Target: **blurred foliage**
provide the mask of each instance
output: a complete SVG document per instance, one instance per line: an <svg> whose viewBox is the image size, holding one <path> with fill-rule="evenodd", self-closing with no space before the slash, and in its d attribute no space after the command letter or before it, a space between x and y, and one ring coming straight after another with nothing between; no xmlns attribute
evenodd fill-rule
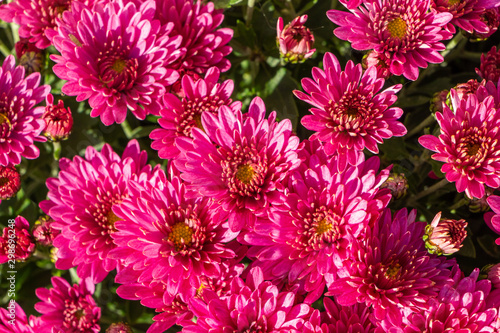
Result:
<svg viewBox="0 0 500 333"><path fill-rule="evenodd" d="M233 52L229 57L233 67L220 78L235 81L233 99L242 101L244 111L255 96L263 97L268 113L276 109L279 119L290 119L298 136L304 140L312 133L300 125L300 119L308 113L309 105L295 98L292 91L301 89L300 79L311 76L312 67L321 67L324 52L333 52L344 66L349 59L359 63L364 53L350 49L350 43L335 38L332 32L335 27L325 16L327 10L341 7L336 0L216 0L214 5L225 10L225 20L223 25L234 29L234 37L231 42ZM484 223L482 213L471 213L462 194L456 192L455 184L448 184L423 196L418 195L441 180L444 176L440 171L441 163L431 160L431 152L425 150L417 141L419 136L439 130L429 109L429 101L434 93L471 79L479 79L475 72L479 64L481 54L500 42L500 31L496 33L484 42L470 42L459 34L447 45L454 44L446 52L445 62L422 69L418 80L411 82L401 77L392 77L386 83L386 87L399 83L403 84L396 105L405 111L402 119L409 133L406 137L387 140L379 148L383 168L392 165L394 172L406 174L409 184L408 194L400 200L391 202L390 208L418 209L420 220L430 221L440 210L446 218L465 219L469 224L469 237L462 250L455 256L466 274L475 268L500 261L500 248L494 244L495 235ZM99 149L108 142L120 155L130 138L136 138L149 155L151 164L165 164L150 147L149 133L157 126L157 117L149 116L142 122L129 114L126 123L105 127L98 118L91 118L88 102L76 102L75 98L61 95L60 89L63 83L52 72L49 54L58 52L50 47L46 52L46 65L42 73L42 83L51 84L53 94L73 110L74 128L69 139L60 143L60 148L50 142L36 143L42 153L37 160L24 160L18 167L22 177L22 189L15 197L0 204L0 225L5 226L8 219L22 214L32 225L42 213L37 204L47 197L46 179L57 176L58 163L53 154L68 158L83 154L89 145ZM40 247L35 254L36 258L18 264L16 281L17 299L28 314L37 314L32 307L38 300L35 294L35 288L50 286L50 276L62 276L75 283L75 272L57 270L51 261L49 249ZM115 293L114 275L110 274L96 289L96 300L102 308L102 331L111 323L124 320L133 326L135 332L146 332L155 311L144 307L138 302L122 300ZM300 64L281 64L276 43L276 24L278 17L283 17L285 24L303 13L309 16L307 25L315 36L317 53L310 59ZM18 39L16 26L0 21L0 60L11 54ZM7 282L4 277L8 268L3 266L0 275L0 306L5 307L8 298L6 294ZM181 331L177 326L168 332ZM436 177L429 177L432 170Z"/></svg>

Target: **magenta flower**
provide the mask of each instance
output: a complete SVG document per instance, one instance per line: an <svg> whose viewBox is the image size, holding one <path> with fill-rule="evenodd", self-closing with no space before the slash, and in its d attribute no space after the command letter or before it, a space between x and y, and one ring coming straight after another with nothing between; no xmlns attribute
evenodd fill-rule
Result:
<svg viewBox="0 0 500 333"><path fill-rule="evenodd" d="M46 125L43 134L48 137L52 141L59 141L64 140L68 138L71 132L73 125L73 119L70 108L64 108L64 102L61 100L58 101L57 105L54 105L54 100L53 95L49 93L46 98L46 104L45 111L42 117Z"/></svg>
<svg viewBox="0 0 500 333"><path fill-rule="evenodd" d="M500 138L499 128L500 124L500 115L495 107L493 97L489 96L480 102L475 94L469 94L465 99L459 99L456 92L452 89L451 96L452 110L446 104L442 113L436 113L436 118L440 126L441 134L437 137L430 135L425 135L419 138L419 143L424 147L435 152L432 156L432 159L446 163L440 168L449 182L456 182L457 192L465 192L469 198L475 197L480 199L485 193L484 185L494 188L500 187L500 162L499 151L496 143Z"/></svg>
<svg viewBox="0 0 500 333"><path fill-rule="evenodd" d="M21 178L19 173L14 166L9 166L5 167L0 165L0 204L2 199L3 200L9 199L16 195L19 190L20 190L21 186Z"/></svg>
<svg viewBox="0 0 500 333"><path fill-rule="evenodd" d="M236 254L224 244L235 238L236 234L229 231L225 221L226 215L219 206L207 198L196 198L190 199L185 187L175 175L171 181L163 181L159 183L142 185L135 183L131 184L129 197L114 209L119 220L115 223L116 232L112 235L117 247L109 254L112 258L124 260L124 267L117 273L116 282L124 284L135 283L147 284L161 282L166 285L166 291L171 298L180 293L187 298L186 289L181 287L183 283L196 288L200 286L200 276L219 277L221 270L221 261L226 258L231 258ZM137 239L138 234L144 235Z"/></svg>
<svg viewBox="0 0 500 333"><path fill-rule="evenodd" d="M60 230L58 230L53 227L54 221L48 216L44 216L35 221L35 226L33 230L33 235L37 243L46 246L52 246L54 240L56 236L60 234Z"/></svg>
<svg viewBox="0 0 500 333"><path fill-rule="evenodd" d="M58 77L68 81L62 88L63 93L76 97L78 101L88 100L92 109L91 117L99 116L105 125L121 123L125 120L128 108L138 119L144 119L147 114L157 115L161 108L161 97L165 92L165 86L172 84L178 79L178 74L175 70L165 68L180 56L179 45L181 37L171 38L165 33L162 38L158 38L160 26L157 21L152 21L155 10L155 0L149 0L139 7L133 2L125 2L120 0L102 4L98 3L93 7L87 7L78 2L74 3L71 11L66 11L58 22L58 32L52 38L54 45L61 55L52 55L51 59L57 62L53 69Z"/></svg>
<svg viewBox="0 0 500 333"><path fill-rule="evenodd" d="M30 227L28 222L23 216L18 216L14 219L14 223L9 225L3 229L0 239L0 264L6 263L10 260L18 260L23 261L31 255L35 249L35 245L34 240L29 231Z"/></svg>
<svg viewBox="0 0 500 333"><path fill-rule="evenodd" d="M21 306L12 299L5 308L0 308L0 333L35 333L39 332L39 318L32 315L28 318Z"/></svg>
<svg viewBox="0 0 500 333"><path fill-rule="evenodd" d="M222 298L213 293L204 295L203 299L197 298L191 299L190 304L194 313L197 317L197 322L183 327L183 333L206 333L211 332L215 333L232 332L280 332L299 333L312 310L308 304L296 304L296 295L292 292L280 292L278 288L269 281L265 281L262 272L259 268L253 268L249 273L245 282L239 278L234 280L231 287L232 293Z"/></svg>
<svg viewBox="0 0 500 333"><path fill-rule="evenodd" d="M500 48L497 52L496 46L493 46L486 54L482 54L481 59L480 68L476 68L476 73L482 78L497 84L500 78Z"/></svg>
<svg viewBox="0 0 500 333"><path fill-rule="evenodd" d="M181 35L182 39L180 47L186 51L170 66L179 70L182 74L187 73L194 73L202 75L211 67L216 67L222 72L228 71L232 64L225 57L231 53L232 49L228 44L234 34L231 28L218 28L223 21L224 17L220 9L216 10L213 2L176 0L156 0L156 6L155 19L158 19L162 25L160 35L167 34L171 36Z"/></svg>
<svg viewBox="0 0 500 333"><path fill-rule="evenodd" d="M283 206L271 209L269 216L270 221L258 220L250 233L243 236L243 240L253 246L249 251L248 256L256 259L253 264L263 270L266 279L271 279L276 285L286 281L289 285L300 284L300 293L309 293L305 302L313 302L322 295L325 287L331 285L336 279L337 270L343 267L345 261L352 258L357 249L353 245L354 239L364 239L366 229L372 221L378 218L380 211L390 202L390 191L384 190L379 192L378 188L388 176L389 170L384 170L377 176L379 165L378 158L373 158L365 162L361 153L360 162L355 166L348 166L344 172L339 169L339 158L326 159L321 145L317 141L306 145L306 151L301 151L299 155L304 161L297 171L292 173L288 183L289 192Z"/></svg>
<svg viewBox="0 0 500 333"><path fill-rule="evenodd" d="M256 97L250 104L248 113L244 117L239 109L235 112L227 106L221 106L217 115L207 112L202 114L203 131L196 128L192 130L193 140L183 137L176 138L176 144L181 154L173 163L182 173L180 177L190 184L189 188L197 191L202 195L210 197L220 203L225 211L229 212L229 225L232 231L240 231L245 226L252 226L257 215L266 215L270 205L274 202L281 202L284 198L282 181L289 172L298 166L299 162L296 151L299 143L299 138L292 134L292 125L288 119L276 122L276 112L271 112L268 119L265 119L266 110L262 99Z"/></svg>
<svg viewBox="0 0 500 333"><path fill-rule="evenodd" d="M313 49L314 37L308 28L304 25L307 20L307 15L302 15L294 19L284 27L283 19L279 16L277 23L277 42L281 57L287 62L295 63L304 61L312 56L316 50Z"/></svg>
<svg viewBox="0 0 500 333"><path fill-rule="evenodd" d="M458 270L455 270L454 283L443 286L437 297L429 299L429 309L423 313L413 313L408 316L408 323L401 329L396 332L412 333L427 332L431 333L450 332L466 332L475 333L498 332L498 318L499 309L497 304L495 308L489 305L489 298L496 295L490 293L491 289L491 284L489 280L482 280L478 281L479 269L475 269L469 277L462 277L462 273Z"/></svg>
<svg viewBox="0 0 500 333"><path fill-rule="evenodd" d="M328 332L362 333L371 333L378 332L376 329L377 325L371 322L372 310L363 303L358 303L351 306L342 306L336 303L331 299L326 297L323 299L326 312L322 314L322 323L328 327Z"/></svg>
<svg viewBox="0 0 500 333"><path fill-rule="evenodd" d="M4 61L0 70L0 89L2 92L2 105L0 108L0 166L16 165L21 163L21 156L30 159L36 159L39 155L39 149L34 145L34 141L44 141L40 134L44 127L44 123L41 117L43 113L44 107L35 107L35 105L43 101L45 97L50 91L50 85L39 86L40 80L40 73L35 73L28 75L25 79L25 69L21 66L16 67L14 57L9 55Z"/></svg>
<svg viewBox="0 0 500 333"><path fill-rule="evenodd" d="M491 195L486 199L493 212L489 212L485 213L484 218L485 221L489 228L493 230L495 232L500 235L500 197L495 195ZM500 245L500 237L495 240L497 245Z"/></svg>
<svg viewBox="0 0 500 333"><path fill-rule="evenodd" d="M20 25L19 30L19 36L23 38L27 38L31 43L35 43L39 49L44 49L50 46L51 42L46 34L48 30L53 30L57 29L56 19L61 16L64 11L68 10L72 1L70 0L16 0L7 4L0 6L0 19L9 22L13 22Z"/></svg>
<svg viewBox="0 0 500 333"><path fill-rule="evenodd" d="M227 80L221 83L218 83L220 72L217 67L212 67L207 72L204 79L199 79L195 81L188 75L184 75L181 80L184 97L180 101L175 95L168 93L164 96L164 103L166 107L160 111L160 118L158 122L161 127L152 131L150 137L153 141L151 147L158 151L160 158L167 159L175 158L179 153L179 151L175 144L176 137L183 137L192 138L191 129L197 127L203 130L203 126L201 120L201 116L205 111L217 115L220 105L226 105L235 111L241 109L241 102L232 102L230 97L233 91L234 83L232 80Z"/></svg>
<svg viewBox="0 0 500 333"><path fill-rule="evenodd" d="M417 68L426 68L428 63L441 63L443 59L439 52L446 48L440 41L451 38L452 34L442 28L454 17L449 13L438 13L430 10L430 0L375 0L371 1L364 1L362 6L349 8L350 12L330 9L327 13L328 18L340 27L334 29L334 34L340 39L349 41L355 50L373 50L390 58L390 72L395 75L402 75L411 80L416 80L419 74Z"/></svg>
<svg viewBox="0 0 500 333"><path fill-rule="evenodd" d="M363 73L362 66L349 61L346 66L345 71L341 70L338 60L332 53L326 53L323 61L324 71L318 68L313 69L313 79L307 78L302 79L302 85L306 93L297 90L293 93L300 99L314 106L310 111L313 115L305 115L300 122L308 129L317 132L313 134L312 139L316 138L325 143L326 153L330 155L338 151L342 157L342 164L346 159L349 164L355 163L358 151L362 151L365 147L373 153L378 153L377 144L393 136L403 136L407 132L403 124L397 121L403 113L402 109L390 106L397 100L396 93L401 89L402 85L396 85L378 93L385 83L384 79L378 77L376 67L371 67Z"/></svg>
<svg viewBox="0 0 500 333"><path fill-rule="evenodd" d="M366 239L361 245L354 261L345 265L345 269L338 280L330 286L327 295L336 295L336 300L340 305L349 306L358 303L364 303L373 309L376 320L389 319L394 321L401 317L400 310L405 309L416 311L428 308L428 300L437 296L439 292L450 280L450 272L448 268L454 261L428 254L422 241L425 226L425 222L415 222L416 210L408 214L406 209L398 211L392 220L390 210L386 209L385 213L375 224L372 228L368 228Z"/></svg>
<svg viewBox="0 0 500 333"><path fill-rule="evenodd" d="M147 155L145 151L141 151L137 141L133 140L126 147L121 158L106 143L99 153L92 147L88 147L84 159L78 156L71 160L64 158L60 160L60 170L58 178L49 178L46 183L49 190L48 199L40 203L40 208L55 221L51 226L61 232L54 240L53 244L57 249L57 255L56 268L61 269L68 269L77 265L78 275L82 278L93 276L95 284L102 281L109 272L119 266L118 260L110 258L109 253L116 246L111 236L116 230L115 224L119 219L111 209L129 196L129 184L131 180L148 181L151 177L151 167L147 165Z"/></svg>
<svg viewBox="0 0 500 333"><path fill-rule="evenodd" d="M56 333L99 332L100 328L98 323L101 315L101 310L96 304L92 296L95 287L90 278L83 280L78 284L71 286L65 279L58 277L51 277L53 288L48 289L44 288L40 288L36 289L36 294L41 301L35 304L35 309L43 315L39 318L40 326L49 330L48 332Z"/></svg>

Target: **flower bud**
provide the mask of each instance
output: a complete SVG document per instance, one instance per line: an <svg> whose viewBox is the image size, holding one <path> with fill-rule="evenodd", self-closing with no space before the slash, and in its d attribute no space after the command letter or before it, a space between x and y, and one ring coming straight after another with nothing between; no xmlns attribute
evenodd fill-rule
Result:
<svg viewBox="0 0 500 333"><path fill-rule="evenodd" d="M396 200L401 198L406 195L408 187L409 187L405 176L402 172L401 174L391 173L387 179L380 187L382 188L386 188L390 189L393 199Z"/></svg>
<svg viewBox="0 0 500 333"><path fill-rule="evenodd" d="M473 213L483 213L489 210L490 208L489 203L488 205L487 199L489 196L493 194L493 189L489 188L490 187L485 187L485 195L481 198L476 198L474 197L471 199L466 196L468 203L469 210Z"/></svg>
<svg viewBox="0 0 500 333"><path fill-rule="evenodd" d="M124 323L114 323L110 325L106 331L106 333L132 333L132 329L126 324Z"/></svg>
<svg viewBox="0 0 500 333"><path fill-rule="evenodd" d="M53 220L48 216L44 216L39 218L35 223L35 228L33 231L33 235L38 243L47 246L51 246L55 237L60 233L60 230L54 229L52 226Z"/></svg>
<svg viewBox="0 0 500 333"><path fill-rule="evenodd" d="M445 255L449 255L459 251L467 235L466 228L468 223L464 220L441 219L441 212L439 212L430 224L426 226L423 238L425 242L425 246L430 254Z"/></svg>
<svg viewBox="0 0 500 333"><path fill-rule="evenodd" d="M372 50L363 56L362 63L363 68L366 69L371 66L375 66L377 70L378 77L386 79L392 75L390 71L390 59L385 56L385 55L381 53L377 53L376 51Z"/></svg>
<svg viewBox="0 0 500 333"><path fill-rule="evenodd" d="M488 278L491 282L494 288L499 289L500 289L500 263L490 267L487 271L487 274Z"/></svg>
<svg viewBox="0 0 500 333"><path fill-rule="evenodd" d="M496 84L500 78L500 50L497 52L496 46L493 46L491 50L485 54L482 54L480 60L480 67L478 70L476 67L476 73L482 78L486 80L494 82Z"/></svg>
<svg viewBox="0 0 500 333"><path fill-rule="evenodd" d="M35 248L35 244L32 237L29 232L29 224L23 216L19 216L14 219L13 223L3 229L2 235L0 238L0 264L6 263L14 257L15 260L24 260L31 255ZM15 239L15 243L11 243L11 239ZM15 238L11 238L13 234Z"/></svg>
<svg viewBox="0 0 500 333"><path fill-rule="evenodd" d="M64 140L68 138L71 132L73 124L73 120L71 112L69 108L65 108L62 100L59 100L57 105L54 105L54 99L52 94L48 94L46 98L46 105L45 112L42 117L46 124L46 126L43 134L51 140L54 141L59 141Z"/></svg>
<svg viewBox="0 0 500 333"><path fill-rule="evenodd" d="M29 42L29 38L21 38L20 41L15 44L15 49L18 60L19 65L22 65L25 69L27 75L36 72L40 72L43 68L44 61L43 56L43 50L36 47L34 43Z"/></svg>
<svg viewBox="0 0 500 333"><path fill-rule="evenodd" d="M476 41L477 42L485 40L498 30L498 28L500 25L500 6L495 8L490 8L483 11L480 17L481 21L485 23L488 26L489 30L487 33L479 33L474 30L474 33L468 38L472 41Z"/></svg>
<svg viewBox="0 0 500 333"><path fill-rule="evenodd" d="M448 98L449 92L449 90L443 90L435 93L432 98L430 102L430 109L432 113L441 112L443 112L444 106L446 103Z"/></svg>
<svg viewBox="0 0 500 333"><path fill-rule="evenodd" d="M283 59L287 62L295 63L302 62L313 55L316 49L312 49L314 42L314 37L308 28L303 25L307 20L307 15L302 15L304 16L297 17L290 23L283 27L283 20L280 16L277 23L277 42L281 57Z"/></svg>
<svg viewBox="0 0 500 333"><path fill-rule="evenodd" d="M20 175L14 166L0 166L0 201L3 200L8 199L14 196L20 190L21 184Z"/></svg>

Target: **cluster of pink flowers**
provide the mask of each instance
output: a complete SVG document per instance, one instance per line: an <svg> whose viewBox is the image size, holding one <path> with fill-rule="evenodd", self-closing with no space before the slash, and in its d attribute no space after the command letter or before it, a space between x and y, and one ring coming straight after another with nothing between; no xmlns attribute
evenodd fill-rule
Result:
<svg viewBox="0 0 500 333"><path fill-rule="evenodd" d="M46 215L31 233L29 224L21 215L15 219L16 250L11 257L9 227L5 228L0 239L0 262L29 259L37 245L54 247L55 268L62 270L75 268L80 282L72 285L61 277L52 277L52 288L37 288L35 309L42 315L28 317L16 304L17 324L9 326L9 310L0 309L0 332L99 332L101 311L93 296L96 285L112 274L120 298L137 301L156 312L148 333L164 332L176 324L186 333L221 332L377 332L500 332L500 268L491 268L491 277L481 280L477 269L466 277L450 255L458 251L467 234L465 220L442 219L439 212L430 224L417 220L417 211L404 208L391 213L389 202L405 194L407 185L376 157L365 157L365 149L376 156L383 141L406 135L402 108L395 106L402 83L386 87L388 77L395 74L416 81L420 68L443 61L444 42L460 29L485 36L493 29L482 17L484 10L497 10L496 1L366 0L340 1L348 10L330 10L326 14L337 26L333 34L350 42L354 49L368 51L363 65L348 61L344 67L333 53L325 52L321 68L315 66L294 95L312 106L300 123L314 134L304 141L297 136L289 119L278 119L275 111L267 112L264 101L256 96L244 110L242 102L231 99L235 83L220 77L229 67L231 29L220 28L224 15L211 2L176 0L141 0L45 1L17 0L0 7L0 18L20 24L19 34L41 49L53 46L60 53L52 55L54 74L66 81L61 92L89 103L92 117L99 117L105 125L125 122L128 110L141 121L148 115L158 116L158 127L150 132L151 146L168 164L167 170L148 164L148 155L133 138L119 154L107 143L99 150L89 145L83 157L60 158L58 175L46 180L47 198L38 204ZM436 104L441 108L435 114L440 130L439 136L425 135L418 140L442 166L446 179L471 198L482 199L490 189L500 189L500 56L494 47L483 59L478 74L485 80L452 90ZM15 166L40 154L33 141L65 140L70 134L74 118L61 100L56 103L48 85L40 85L40 73L29 74L9 55L0 69L0 200L11 198L20 188L22 178ZM279 18L277 42L283 59L294 64L314 56L314 39L303 15L285 26ZM500 234L500 196L490 195L485 199L493 211L485 215L486 224ZM320 297L325 307L322 312L313 306Z"/></svg>

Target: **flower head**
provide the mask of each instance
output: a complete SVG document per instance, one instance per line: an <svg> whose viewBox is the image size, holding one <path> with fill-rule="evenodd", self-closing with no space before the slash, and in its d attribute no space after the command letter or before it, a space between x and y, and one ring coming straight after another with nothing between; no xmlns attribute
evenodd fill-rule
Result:
<svg viewBox="0 0 500 333"><path fill-rule="evenodd" d="M378 53L372 50L363 56L362 61L363 69L367 70L370 66L374 66L377 70L377 75L381 78L386 79L392 75L389 69L390 64L390 60L387 56L382 53Z"/></svg>
<svg viewBox="0 0 500 333"><path fill-rule="evenodd" d="M418 68L426 68L428 63L440 63L444 58L438 53L446 48L440 41L451 38L452 34L442 28L454 17L449 13L438 13L430 10L430 0L375 0L371 1L364 1L361 7L349 8L350 12L330 9L327 13L328 18L339 26L333 32L338 38L349 41L354 49L361 50L373 50L389 58L389 68L391 73L395 75L402 75L411 80L416 80L418 76Z"/></svg>
<svg viewBox="0 0 500 333"><path fill-rule="evenodd" d="M478 33L485 34L489 32L489 27L482 19L482 15L486 10L495 7L494 1L486 0L431 0L431 8L439 13L451 13L453 16L452 20L447 24L447 29L454 34L455 32L455 26L460 28L469 33L477 32Z"/></svg>
<svg viewBox="0 0 500 333"><path fill-rule="evenodd" d="M61 16L64 11L68 10L72 1L70 0L16 0L4 5L0 6L0 19L9 22L13 22L20 25L19 32L20 37L29 39L29 42L34 43L38 49L43 49L49 47L51 43L47 35L48 30L57 29L56 19Z"/></svg>
<svg viewBox="0 0 500 333"><path fill-rule="evenodd" d="M499 308L491 307L488 300L494 293L490 293L491 289L491 285L489 280L482 280L478 281L479 270L475 269L468 277L463 277L459 270L454 269L454 282L443 286L437 297L428 300L429 304L428 310L424 312L410 314L407 319L408 323L401 328L403 328L400 332L408 333L427 332L447 332L494 333L498 332L499 327L497 325Z"/></svg>
<svg viewBox="0 0 500 333"><path fill-rule="evenodd" d="M23 261L31 255L35 248L34 240L29 231L30 226L27 220L23 216L18 216L13 221L13 223L4 228L0 240L0 263L6 263L10 260L19 260ZM11 240L15 240L14 244Z"/></svg>
<svg viewBox="0 0 500 333"><path fill-rule="evenodd" d="M360 247L355 259L351 265L346 265L346 270L336 282L330 286L328 295L336 295L337 302L342 305L352 305L359 302L373 307L374 315L377 320L396 319L400 316L400 309L405 308L415 311L428 308L428 299L436 296L444 285L450 282L448 268L451 264L446 262L444 258L428 254L422 241L425 222L415 222L416 210L408 214L406 209L398 211L392 220L390 210L386 209L385 214L367 232L366 240Z"/></svg>
<svg viewBox="0 0 500 333"><path fill-rule="evenodd" d="M35 304L35 309L43 315L39 318L41 327L49 328L51 333L62 333L93 332L98 333L100 330L99 321L101 313L101 309L97 306L95 301L92 296L95 287L90 278L81 281L79 285L76 284L72 286L65 280L59 277L51 277L53 288L48 289L44 288L40 288L36 289L36 294L41 301Z"/></svg>
<svg viewBox="0 0 500 333"><path fill-rule="evenodd" d="M461 218L461 220L443 219L441 217L441 212L439 212L430 224L426 226L423 238L426 247L431 254L444 255L449 255L458 251L462 247L462 243L467 236L467 230L466 232L467 222Z"/></svg>
<svg viewBox="0 0 500 333"><path fill-rule="evenodd" d="M407 179L403 173L397 174L392 172L385 181L380 187L383 188L388 188L391 192L392 197L396 200L401 198L406 195L407 191L409 187Z"/></svg>
<svg viewBox="0 0 500 333"><path fill-rule="evenodd" d="M487 276L488 274L488 279L491 281L492 285L495 289L500 289L500 263L499 263L495 265L494 265L488 269Z"/></svg>
<svg viewBox="0 0 500 333"><path fill-rule="evenodd" d="M21 186L21 181L20 174L14 166L9 166L5 167L0 165L0 203L2 199L3 200L8 199L16 195L16 193L20 190Z"/></svg>
<svg viewBox="0 0 500 333"><path fill-rule="evenodd" d="M89 100L92 118L99 116L105 125L121 123L125 120L128 108L138 119L144 119L147 114L157 115L161 107L161 97L165 92L165 86L172 84L178 79L178 72L166 67L180 56L179 45L181 37L171 38L165 33L161 39L157 37L160 27L157 21L153 21L155 5L154 0L148 0L140 7L132 1L119 0L105 3L96 3L94 7L87 7L78 2L73 3L72 11L66 11L58 22L58 32L52 38L54 45L61 54L50 56L57 64L52 68L58 77L68 81L62 88L62 92L68 95L77 96L78 101Z"/></svg>
<svg viewBox="0 0 500 333"><path fill-rule="evenodd" d="M99 153L92 147L88 147L84 159L78 156L71 160L64 158L60 160L60 170L58 178L49 178L46 183L49 190L48 199L40 203L41 209L55 221L50 226L62 232L54 239L53 245L57 248L57 256L56 267L60 269L68 269L78 265L77 271L81 279L92 275L95 283L100 282L112 270L117 267L117 260L109 258L108 253L116 246L111 236L116 230L115 224L119 219L114 212L114 207L129 196L128 189L131 180L148 181L151 177L151 167L147 165L147 155L145 151L140 151L137 141L133 140L126 147L121 158L112 149L107 143Z"/></svg>
<svg viewBox="0 0 500 333"><path fill-rule="evenodd" d="M128 325L124 323L113 323L107 328L106 333L133 333L132 330L129 325Z"/></svg>
<svg viewBox="0 0 500 333"><path fill-rule="evenodd" d="M176 137L183 137L192 138L191 130L194 126L203 130L201 117L204 112L208 112L217 115L220 105L226 105L235 111L241 109L241 102L232 102L230 97L233 91L234 83L232 80L227 80L221 83L218 83L220 72L217 67L212 67L207 72L204 79L201 78L195 81L188 75L184 75L181 81L184 97L180 101L175 95L168 93L164 96L164 103L166 107L160 111L160 118L158 122L161 127L152 131L150 137L153 141L151 147L159 151L160 158L167 159L175 158L179 153L175 143Z"/></svg>
<svg viewBox="0 0 500 333"><path fill-rule="evenodd" d="M481 54L481 59L480 68L476 70L477 74L482 78L492 82L496 84L500 78L500 48L497 52L496 46L494 46L485 54Z"/></svg>
<svg viewBox="0 0 500 333"><path fill-rule="evenodd" d="M425 135L419 138L420 144L426 148L436 152L431 158L445 163L441 169L449 182L456 182L457 192L465 192L469 198L475 197L480 199L485 193L484 185L494 188L500 186L500 158L498 154L497 142L500 138L500 133L497 129L500 125L500 115L495 107L493 97L489 96L480 103L476 94L470 94L465 98L459 99L456 93L453 89L451 95L452 109L445 105L442 113L436 113L436 118L440 126L441 134L437 137L430 135Z"/></svg>
<svg viewBox="0 0 500 333"><path fill-rule="evenodd" d="M29 42L28 38L20 38L20 41L16 42L15 47L17 58L19 60L19 64L25 68L27 76L28 75L34 72L41 72L44 65L44 56L43 51L36 47L34 43Z"/></svg>
<svg viewBox="0 0 500 333"><path fill-rule="evenodd" d="M155 19L158 19L162 25L159 35L168 34L172 36L181 35L182 39L180 46L184 51L181 56L172 63L172 68L176 68L181 74L188 73L194 73L202 75L211 67L217 67L222 73L230 69L232 63L225 57L231 53L232 49L228 44L234 34L231 28L219 28L224 18L222 10L216 9L213 2L176 0L156 0L156 6Z"/></svg>
<svg viewBox="0 0 500 333"><path fill-rule="evenodd" d="M328 325L328 332L362 333L374 333L376 325L371 322L370 319L372 313L371 309L361 302L350 306L342 306L334 302L331 298L325 297L324 300L325 311L322 315L322 323Z"/></svg>
<svg viewBox="0 0 500 333"><path fill-rule="evenodd" d="M46 98L46 104L45 111L42 117L46 125L43 134L48 137L52 141L57 141L64 140L68 138L71 132L73 124L73 119L70 108L64 108L64 102L61 100L58 101L57 105L54 105L54 99L52 94L48 94Z"/></svg>
<svg viewBox="0 0 500 333"><path fill-rule="evenodd" d="M172 298L179 293L186 297L191 290L200 286L200 276L215 277L220 275L222 259L234 257L234 252L224 244L235 238L236 234L229 231L225 219L226 215L219 206L207 198L187 198L186 188L179 178L174 176L171 181L164 180L156 184L132 184L129 197L113 210L119 219L115 224L116 230L112 237L117 245L116 249L110 253L111 257L124 259L124 267L117 273L116 282L126 284L142 283L146 285L160 282L165 284L168 295ZM186 289L182 283L192 286ZM137 239L138 233L145 234Z"/></svg>
<svg viewBox="0 0 500 333"><path fill-rule="evenodd" d="M185 327L189 332L203 333L243 332L282 332L299 333L312 310L308 304L296 304L296 295L292 292L282 292L269 281L265 281L262 272L259 268L252 268L244 282L240 277L233 281L230 294L225 297L219 297L214 293L206 294L203 299L193 298L190 303L194 313L197 317L197 322Z"/></svg>
<svg viewBox="0 0 500 333"><path fill-rule="evenodd" d="M488 27L488 33L480 33L475 31L472 35L470 39L474 41L480 41L484 40L488 38L495 33L500 25L500 6L495 8L491 8L486 10L481 13L481 19Z"/></svg>
<svg viewBox="0 0 500 333"><path fill-rule="evenodd" d="M335 156L325 160L321 144L306 143L306 152L300 151L299 157L309 156L298 169L291 174L288 183L289 192L285 202L280 206L274 206L269 215L270 221L258 220L252 231L242 237L242 240L254 246L250 248L248 256L255 259L253 265L261 268L266 279L270 279L276 284L300 285L299 294L309 293L305 302L313 302L322 295L325 287L335 283L337 272L357 251L353 240L365 238L365 231L371 223L378 218L380 211L390 202L390 194L388 190L379 191L379 187L388 176L389 170L384 170L378 175L379 162L377 156L365 162L363 156L359 156L360 162L355 166L348 165L345 170L339 169L339 158Z"/></svg>
<svg viewBox="0 0 500 333"><path fill-rule="evenodd" d="M276 113L272 112L267 120L265 116L266 112L264 102L257 96L250 104L248 113L244 117L239 109L235 112L226 106L220 106L218 116L206 111L202 115L203 131L197 128L192 129L193 139L182 137L176 138L176 144L181 154L173 163L182 172L181 177L189 184L189 188L205 196L211 197L222 205L223 209L229 212L229 225L232 231L240 231L245 225L250 226L254 223L256 215L266 215L270 205L283 199L283 186L281 182L289 172L299 165L296 150L300 141L292 132L291 122L287 119L276 123Z"/></svg>
<svg viewBox="0 0 500 333"><path fill-rule="evenodd" d="M304 25L307 20L307 15L303 15L295 18L290 23L285 26L284 25L282 17L278 18L277 27L277 42L281 57L287 62L295 63L304 61L315 53L315 49L312 48L314 43L314 37L308 28Z"/></svg>
<svg viewBox="0 0 500 333"><path fill-rule="evenodd" d="M301 122L306 128L315 132L312 139L316 138L325 143L326 153L330 155L338 151L341 156L345 156L342 162L346 161L351 164L356 163L357 153L365 148L374 153L378 153L377 144L393 136L403 136L406 132L406 127L396 120L403 114L403 110L397 107L389 107L397 100L396 93L401 89L401 85L395 85L379 93L385 82L384 79L378 77L376 67L371 67L364 73L361 64L354 65L352 61L348 62L344 71L341 70L339 62L332 53L326 53L324 57L324 71L318 68L313 69L313 79L307 78L302 79L302 85L306 93L297 90L293 93L300 99L312 105L310 111L313 115L307 115L302 118Z"/></svg>
<svg viewBox="0 0 500 333"><path fill-rule="evenodd" d="M4 61L0 69L0 83L2 94L0 98L0 166L18 165L21 161L21 156L30 159L36 159L39 155L39 149L34 145L34 141L44 141L40 134L44 127L44 123L41 117L44 107L35 107L35 105L41 102L50 91L50 85L39 86L40 80L40 73L35 73L28 75L25 79L25 69L21 66L15 66L15 61L13 56L8 56Z"/></svg>

